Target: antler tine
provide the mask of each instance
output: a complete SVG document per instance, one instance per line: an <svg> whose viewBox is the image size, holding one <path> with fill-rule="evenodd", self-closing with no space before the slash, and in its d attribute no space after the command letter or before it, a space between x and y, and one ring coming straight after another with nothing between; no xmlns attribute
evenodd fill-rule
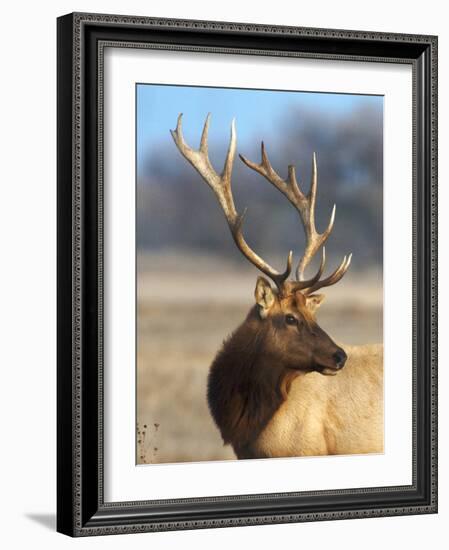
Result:
<svg viewBox="0 0 449 550"><path fill-rule="evenodd" d="M306 199L306 203L303 212L302 219L307 239L305 251L296 269L296 279L301 282L304 277L304 271L317 251L327 240L333 228L335 219L336 205L334 204L328 226L325 231L321 234L317 232L315 222L315 210L317 187L317 167L316 154L314 151L312 159L312 166L310 190Z"/></svg>
<svg viewBox="0 0 449 550"><path fill-rule="evenodd" d="M325 248L323 245L322 252L322 256L319 268L315 275L311 279L307 280L297 281L290 283L291 287L294 291L307 289L318 283L324 271L325 263L326 265L326 259Z"/></svg>
<svg viewBox="0 0 449 550"><path fill-rule="evenodd" d="M285 195L296 208L302 208L306 200L306 198L299 187L296 179L295 166L289 165L288 169L288 179L284 180L273 168L268 158L263 140L261 143L261 163L258 164L251 161L241 154L239 154L240 159L250 168L254 170L263 176L282 193Z"/></svg>
<svg viewBox="0 0 449 550"><path fill-rule="evenodd" d="M304 280L304 271L318 250L327 240L334 226L336 210L336 205L334 204L328 226L324 232L320 234L316 231L314 217L314 208L310 210L310 217L308 225L304 224L307 240L306 249L297 266L296 271L296 280L300 281Z"/></svg>
<svg viewBox="0 0 449 550"><path fill-rule="evenodd" d="M200 141L200 151L204 153L204 154L208 156L208 135L210 120L210 113L208 113L204 124L202 133ZM178 124L182 116L182 112L178 117Z"/></svg>
<svg viewBox="0 0 449 550"><path fill-rule="evenodd" d="M231 179L232 171L235 155L237 142L236 137L235 118L233 118L231 124L231 134L230 141L223 170L222 177L226 185L230 190L231 183Z"/></svg>
<svg viewBox="0 0 449 550"><path fill-rule="evenodd" d="M178 150L195 169L214 192L224 213L233 238L238 248L247 259L261 271L273 280L279 289L280 289L291 273L292 265L292 251L288 254L286 270L280 273L267 263L250 248L243 237L242 226L246 208L243 214L239 215L235 207L231 186L231 177L237 142L235 124L235 120L232 121L230 141L222 173L218 174L213 167L208 156L208 133L210 121L210 112L207 116L202 132L199 150L194 149L187 145L182 134L182 112L178 117L176 129L170 131Z"/></svg>
<svg viewBox="0 0 449 550"><path fill-rule="evenodd" d="M336 284L344 275L348 269L350 265L352 257L352 253L347 257L345 255L339 267L329 276L325 279L321 280L317 280L314 284L307 288L306 294L309 295L321 288L327 287Z"/></svg>
<svg viewBox="0 0 449 550"><path fill-rule="evenodd" d="M177 120L176 130L169 130L179 151L198 172L212 189L215 193L226 213L229 209L229 214L236 216L235 206L232 200L222 204L221 195L222 182L220 177L216 172L210 162L208 154L208 132L210 120L210 114L208 114L203 128L199 150L192 149L185 141L182 130L182 113L180 113Z"/></svg>

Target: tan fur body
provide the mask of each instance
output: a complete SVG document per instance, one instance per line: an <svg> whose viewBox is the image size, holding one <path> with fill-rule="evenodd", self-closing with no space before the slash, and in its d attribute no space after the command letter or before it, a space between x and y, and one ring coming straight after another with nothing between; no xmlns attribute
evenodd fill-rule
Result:
<svg viewBox="0 0 449 550"><path fill-rule="evenodd" d="M334 376L325 376L316 372L303 372L298 374L291 384L287 398L281 405L257 439L239 458L262 457L310 456L340 454L383 453L383 345L365 345L363 346L344 346L349 357L344 368Z"/></svg>

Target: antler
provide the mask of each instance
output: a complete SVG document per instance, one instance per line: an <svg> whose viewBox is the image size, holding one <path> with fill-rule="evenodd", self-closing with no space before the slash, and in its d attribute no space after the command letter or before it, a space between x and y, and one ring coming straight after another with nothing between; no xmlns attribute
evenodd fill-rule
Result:
<svg viewBox="0 0 449 550"><path fill-rule="evenodd" d="M210 119L210 114L208 114L203 129L199 149L195 150L187 145L182 134L182 114L179 113L176 130L170 130L171 134L178 149L184 157L197 171L214 192L224 213L233 238L237 246L244 256L257 268L274 281L276 285L280 289L291 273L292 265L292 251L288 256L286 269L282 274L274 269L252 250L246 242L242 233L242 226L246 210L240 215L236 210L231 188L231 177L236 147L236 136L235 121L233 120L231 126L231 136L223 171L220 175L216 172L211 163L208 154L208 134Z"/></svg>
<svg viewBox="0 0 449 550"><path fill-rule="evenodd" d="M315 224L315 209L317 186L317 176L316 153L313 154L311 183L308 195L304 194L298 184L296 177L296 168L292 165L288 165L288 176L286 181L273 169L266 153L263 141L261 147L261 163L257 164L240 155L241 160L250 168L256 171L263 176L282 193L283 193L298 211L306 234L306 245L304 253L298 264L296 271L296 279L298 283L294 288L299 289L307 289L307 295L320 288L332 285L341 279L349 267L353 255L345 256L339 267L326 279L320 280L325 264L325 249L324 244L327 240L333 228L335 217L336 206L333 207L330 220L327 229L321 234L317 232ZM321 265L315 277L309 281L304 281L304 273L305 269L321 246L323 245Z"/></svg>

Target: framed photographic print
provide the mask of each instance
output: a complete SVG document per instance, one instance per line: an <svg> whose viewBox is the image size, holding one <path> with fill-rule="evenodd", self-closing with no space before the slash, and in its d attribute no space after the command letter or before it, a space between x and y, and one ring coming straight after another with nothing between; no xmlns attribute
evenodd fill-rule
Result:
<svg viewBox="0 0 449 550"><path fill-rule="evenodd" d="M78 536L437 512L437 270L437 37L78 13L58 18L58 531Z"/></svg>

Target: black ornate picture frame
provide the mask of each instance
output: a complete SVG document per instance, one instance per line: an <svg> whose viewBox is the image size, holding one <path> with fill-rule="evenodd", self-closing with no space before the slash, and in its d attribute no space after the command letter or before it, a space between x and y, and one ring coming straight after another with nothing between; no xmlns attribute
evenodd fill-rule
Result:
<svg viewBox="0 0 449 550"><path fill-rule="evenodd" d="M437 38L432 36L305 28L76 13L58 19L58 339L58 461L57 530L68 535L79 536L250 525L428 513L437 513ZM154 500L150 493L147 500L135 502L105 502L103 472L103 279L103 217L102 130L103 53L105 44L114 44L118 47L151 48L273 56L292 56L309 58L409 64L413 71L413 281L413 479L412 485L290 493Z"/></svg>

